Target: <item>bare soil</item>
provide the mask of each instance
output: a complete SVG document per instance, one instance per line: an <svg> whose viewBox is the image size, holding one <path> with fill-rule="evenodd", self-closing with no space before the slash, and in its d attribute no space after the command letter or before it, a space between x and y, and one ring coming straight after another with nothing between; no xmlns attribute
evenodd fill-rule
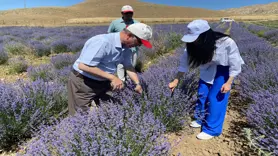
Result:
<svg viewBox="0 0 278 156"><path fill-rule="evenodd" d="M246 140L243 132L243 128L248 127L243 110L244 110L243 106L239 106L233 103L234 102L232 99L230 104L229 104L227 113L225 119L222 136L221 135L210 140L198 140L196 137L197 134L200 133L200 128L190 128L187 126L184 131L178 134L173 134L169 135L169 139L171 143L172 147L171 154L172 156L176 156L180 154L184 156L225 156L244 155L242 156L257 155L250 149ZM233 98L234 94L230 99Z"/></svg>

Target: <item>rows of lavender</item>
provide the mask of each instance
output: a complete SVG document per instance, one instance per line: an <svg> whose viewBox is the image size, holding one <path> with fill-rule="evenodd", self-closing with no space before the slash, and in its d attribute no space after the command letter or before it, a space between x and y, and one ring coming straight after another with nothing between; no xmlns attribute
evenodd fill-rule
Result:
<svg viewBox="0 0 278 156"><path fill-rule="evenodd" d="M139 75L145 90L144 95L138 95L132 91L132 84L129 84L123 92L114 93L119 102L103 105L96 110L92 110L86 115L78 115L73 118L66 117L66 83L72 64L78 56L83 43L77 46L76 50L71 49L74 43L83 42L94 34L105 33L107 27L77 28L4 28L13 32L18 32L11 35L7 30L4 36L10 38L28 48L21 48L16 52L9 52L9 40L5 39L1 42L4 48L0 53L8 56L26 53L25 49L37 56L42 56L46 53L62 53L51 58L51 63L33 67L27 69L30 82L19 81L13 84L0 84L1 103L0 110L0 148L8 150L22 142L26 148L26 155L85 155L166 155L170 149L170 145L164 135L168 132L175 132L181 130L186 122L188 124L196 98L195 94L198 80L198 73L194 71L184 77L183 82L172 97L167 85L174 77L179 58L184 48L177 49L174 55L164 58L144 72ZM231 32L231 36L236 40L246 63L243 74L239 77L241 82L240 89L244 102L253 103L248 110L248 119L254 126L254 135L259 136L263 135L266 137L257 141L261 148L268 151L274 151L277 144L277 114L277 65L275 61L277 50L264 40L253 35L239 25L233 23ZM164 54L168 51L181 45L179 39L184 32L185 25L155 25L154 46L153 50L141 49L140 58L145 63ZM35 40L50 48L41 55L36 54L37 48L30 48L28 41ZM224 32L229 28L229 24L211 24L216 30ZM66 47L60 51L53 49L55 41L64 46L63 37L67 42ZM72 34L78 34L79 38L74 41ZM26 31L21 37L19 29ZM50 36L44 35L47 31L51 32ZM77 53L71 54L63 53L70 51ZM265 101L256 99L264 97ZM74 42L69 43L70 39Z"/></svg>
<svg viewBox="0 0 278 156"><path fill-rule="evenodd" d="M247 116L248 122L252 127L252 136L251 140L253 145L268 153L271 153L278 156L278 85L278 48L273 47L268 41L273 40L277 41L278 35L274 39L266 40L255 35L254 32L260 32L262 29L264 32L268 32L265 27L257 26L252 25L246 28L242 27L242 24L237 24L233 23L231 32L231 36L236 40L242 54L246 63L244 67L243 73L239 76L240 82L239 90L242 102L249 105L248 109L242 111L245 111ZM276 30L268 30L270 31L277 32L277 28ZM268 33L264 33L264 36L260 36L263 37ZM253 31L252 32L247 31L249 30Z"/></svg>
<svg viewBox="0 0 278 156"><path fill-rule="evenodd" d="M56 124L57 125L42 128L36 138L27 144L27 154L41 154L50 155L54 153L60 155L76 154L101 155L167 155L171 146L163 135L167 132L176 132L182 129L185 123L189 123L189 118L196 100L195 92L198 83L197 72L195 71L185 77L181 87L175 90L175 95L171 97L171 93L167 86L170 81L174 78L178 64L179 57L183 52L183 48L176 50L175 54L165 59L160 59L159 63L151 66L148 70L141 74L140 77L145 92L141 95L134 93L132 84L128 84L125 90L114 94L117 100L113 104L107 105L102 105L96 110L91 110L88 115L78 115L74 118L66 118ZM149 52L143 52L148 56ZM159 45L154 44L157 49Z"/></svg>
<svg viewBox="0 0 278 156"><path fill-rule="evenodd" d="M119 105L112 104L104 106L86 116L79 115L74 118L65 118L67 113L67 93L65 85L72 65L78 56L79 52L72 54L67 51L75 51L69 48L75 43L84 39L82 44L90 37L97 34L104 33L107 27L79 28L36 28L32 29L28 28L3 28L3 36L1 53L9 57L26 54L26 49L32 50L27 52L34 52L39 50L39 47L32 47L25 41L31 41L36 40L45 46L49 45L50 49L43 51L43 55L36 55L41 56L51 53L63 53L52 56L49 64L43 64L39 66L32 66L28 67L27 71L30 82L21 81L11 84L1 83L0 88L1 101L0 112L0 137L1 141L0 145L1 149L9 150L26 141L38 133L40 134L32 140L28 146L27 154L41 153L48 154L53 152L61 155L74 153L106 154L114 154L115 150L119 154L123 153L138 154L147 154L160 155L169 151L169 145L163 136L166 131L174 131L182 127L181 118L175 118L184 115L190 109L186 109L187 105L178 113L173 109L178 109L171 105L171 99L160 99L170 101L162 106L154 98L158 98L163 95L158 92L152 92L148 84L144 82L146 91L143 97L133 93L131 90L125 89L126 95L131 94L126 99L122 92L115 96L121 101ZM161 54L156 54L154 50L161 49L168 51L177 47L182 43L178 40L182 33L184 25L158 25L154 28L156 31L153 42L155 47L151 51L145 52L145 58L150 58L150 54L157 57ZM77 34L82 37L71 43L61 44L64 37L71 41L71 34ZM190 99L174 97L172 101L180 105ZM67 49L65 48L58 52L53 49L54 43L58 42L57 46L61 47L66 45ZM13 48L17 50L10 50L12 45L16 47L19 44L25 47ZM58 146L60 143L68 146ZM79 45L79 50L84 45ZM61 149L53 149L57 147L61 147ZM22 36L19 32L24 32ZM181 98L184 102L179 102ZM138 124L138 128L133 126ZM80 129L81 125L85 129ZM90 148L94 145L95 149ZM164 36L173 36L167 38ZM142 52L147 49L141 49ZM170 112L165 115L166 111ZM47 36L47 32L51 35ZM175 121L178 123L171 123Z"/></svg>
<svg viewBox="0 0 278 156"><path fill-rule="evenodd" d="M7 64L13 68L11 72L16 73L26 72L28 66L28 62L24 59L23 55L33 55L37 57L48 56L68 52L75 53L80 51L82 47L86 40L95 35L107 32L108 26L98 26L96 27L69 27L49 28L37 27L33 28L25 27L5 27L1 28L0 37L0 64ZM149 52L151 58L158 56L152 51L161 51L161 55L169 50L164 47L167 47L173 49L174 44L179 44L177 39L181 36L176 34L182 34L182 25L155 25L153 30L156 30L155 37L155 41L161 41L154 44L160 44L159 47ZM165 37L168 36L171 35L172 40L169 40ZM161 32L165 32L163 36Z"/></svg>
<svg viewBox="0 0 278 156"><path fill-rule="evenodd" d="M266 27L265 26L261 26L252 24L246 25L248 24L241 23L241 25L245 27L250 31L255 34L256 34L260 37L261 37L265 38L276 46L278 45L278 29Z"/></svg>

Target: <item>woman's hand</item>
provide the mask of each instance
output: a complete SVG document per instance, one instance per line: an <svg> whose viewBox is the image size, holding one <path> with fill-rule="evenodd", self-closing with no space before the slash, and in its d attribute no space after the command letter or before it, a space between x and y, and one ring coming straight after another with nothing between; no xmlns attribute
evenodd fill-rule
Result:
<svg viewBox="0 0 278 156"><path fill-rule="evenodd" d="M142 94L143 90L141 85L139 84L137 84L135 88L135 91L140 94Z"/></svg>
<svg viewBox="0 0 278 156"><path fill-rule="evenodd" d="M226 93L230 91L231 89L231 83L227 83L223 84L223 85L221 89L221 92L224 93Z"/></svg>
<svg viewBox="0 0 278 156"><path fill-rule="evenodd" d="M176 88L178 84L178 80L176 79L170 83L168 84L170 85L168 85L172 92L173 92L175 88Z"/></svg>

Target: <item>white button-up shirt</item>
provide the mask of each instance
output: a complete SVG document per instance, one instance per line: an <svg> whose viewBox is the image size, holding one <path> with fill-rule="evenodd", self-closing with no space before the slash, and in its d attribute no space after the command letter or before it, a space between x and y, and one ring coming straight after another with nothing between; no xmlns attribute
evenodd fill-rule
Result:
<svg viewBox="0 0 278 156"><path fill-rule="evenodd" d="M83 75L88 77L92 79L102 81L107 79L100 77L96 76L81 70L78 67L79 63L83 63L89 66L93 66L97 67L105 72L112 74L116 73L117 65L121 62L125 67L132 66L132 53L130 49L128 48L122 47L122 45L120 39L120 34L119 32L117 33L103 34L95 36L86 41L86 42L83 48L79 57L75 62L73 66L74 69Z"/></svg>
<svg viewBox="0 0 278 156"><path fill-rule="evenodd" d="M241 65L245 64L240 54L238 48L234 40L228 37L224 37L216 41L216 48L212 61L200 66L200 78L204 81L210 84L214 84L213 83L217 68L217 65L228 66L229 66L229 76L235 77L236 76L241 72ZM179 73L180 72L186 72L189 70L188 55L186 48L184 52L180 59L180 64L178 68Z"/></svg>

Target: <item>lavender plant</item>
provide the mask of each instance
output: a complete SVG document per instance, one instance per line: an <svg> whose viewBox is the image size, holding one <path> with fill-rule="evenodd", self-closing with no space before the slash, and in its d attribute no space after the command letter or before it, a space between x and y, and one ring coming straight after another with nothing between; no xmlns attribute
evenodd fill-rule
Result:
<svg viewBox="0 0 278 156"><path fill-rule="evenodd" d="M35 56L40 57L45 56L49 56L51 54L51 50L50 47L38 41L33 41L29 43L29 45L32 49L33 52Z"/></svg>
<svg viewBox="0 0 278 156"><path fill-rule="evenodd" d="M101 155L166 155L169 150L169 144L163 134L165 130L164 126L159 121L154 119L153 115L149 112L142 113L142 108L137 105L131 105L124 101L119 105L118 103L117 105L110 103L103 105L97 109L90 110L86 115L77 114L76 116L66 118L56 125L48 127L42 128L38 136L27 145L26 153L23 155Z"/></svg>
<svg viewBox="0 0 278 156"><path fill-rule="evenodd" d="M145 86L146 94L147 94L143 102L147 102L148 109L152 110L155 116L163 122L166 126L168 131L174 132L183 129L184 123L189 122L188 119L190 118L196 98L195 93L197 89L198 81L198 77L195 71L187 74L184 78L181 86L175 90L173 97L171 97L171 92L169 88L168 89L168 84L173 80L176 74L177 70L176 70L179 58L178 56L174 56L167 59L163 60L157 64L149 68L149 70L143 73L141 78Z"/></svg>
<svg viewBox="0 0 278 156"><path fill-rule="evenodd" d="M57 74L55 69L53 65L51 64L43 64L35 67L31 66L27 69L27 74L29 78L33 81L37 80L38 79L43 79L44 81L48 81L55 80L57 78Z"/></svg>
<svg viewBox="0 0 278 156"><path fill-rule="evenodd" d="M20 55L29 53L30 51L25 45L19 42L13 41L9 41L11 42L6 43L4 49L5 47L5 51L10 54L15 55Z"/></svg>
<svg viewBox="0 0 278 156"><path fill-rule="evenodd" d="M240 82L239 91L240 89L240 94L243 99L248 99L247 101L249 105L246 115L247 115L248 123L252 124L252 129L253 135L248 137L257 146L256 148L260 149L261 153L271 153L275 155L277 154L277 119L278 119L277 114L278 101L277 100L277 81L278 76L277 65L278 52L277 48L273 47L264 39L252 34L239 25L237 24L233 24L233 28L231 32L232 36L237 40L238 45L240 49L243 53L244 60L246 61L246 65L243 70L242 74L239 76Z"/></svg>
<svg viewBox="0 0 278 156"><path fill-rule="evenodd" d="M26 71L28 67L28 64L26 60L22 57L17 57L9 59L10 72L13 73L21 73Z"/></svg>
<svg viewBox="0 0 278 156"><path fill-rule="evenodd" d="M6 63L8 60L8 54L4 51L3 46L0 42L0 65Z"/></svg>
<svg viewBox="0 0 278 156"><path fill-rule="evenodd" d="M278 73L277 68L278 70L278 64L275 62L270 62L270 64L257 64L255 68L253 66L253 68L249 66L241 76L241 92L243 97L249 97L255 92L261 90L267 90L273 93L277 92L278 90Z"/></svg>
<svg viewBox="0 0 278 156"><path fill-rule="evenodd" d="M55 81L66 85L68 81L69 75L72 69L72 65L70 65L63 68L58 70L56 70L57 75L57 79L55 79Z"/></svg>
<svg viewBox="0 0 278 156"><path fill-rule="evenodd" d="M275 93L271 93L268 91L261 91L258 93L253 94L252 98L254 99L254 103L250 105L249 109L247 111L247 118L249 123L253 126L254 126L253 131L254 135L256 139L256 144L261 150L269 152L275 154L273 155L278 155L278 148L277 150L278 142L278 135L277 137L278 131L278 96L277 92Z"/></svg>
<svg viewBox="0 0 278 156"><path fill-rule="evenodd" d="M41 80L34 81L36 82L27 83L20 81L13 84L0 84L0 104L0 138L1 140L0 145L0 149L8 150L15 149L17 145L26 139L30 138L33 132L37 131L40 125L48 123L51 117L59 117L59 113L63 111L66 107L66 96L65 87L55 83L46 83Z"/></svg>
<svg viewBox="0 0 278 156"><path fill-rule="evenodd" d="M131 87L118 94L120 100L123 96L130 101L136 99L143 106L145 110L150 110L158 120L159 119L166 127L167 131L172 132L176 132L182 129L185 123L189 122L190 116L191 115L196 98L195 93L197 89L198 81L197 73L193 71L193 72L187 74L184 78L181 86L175 90L175 94L171 97L171 92L168 87L168 83L172 81L175 76L177 71L176 69L178 65L179 60L179 56L183 53L183 49L178 49L176 54L167 58L160 59L160 60L157 64L153 65L146 71L139 76L142 81L145 93L141 98L139 95L133 93L132 87Z"/></svg>
<svg viewBox="0 0 278 156"><path fill-rule="evenodd" d="M51 62L54 66L56 69L60 69L73 64L78 57L79 57L79 53L74 55L70 54L59 54L51 58Z"/></svg>

